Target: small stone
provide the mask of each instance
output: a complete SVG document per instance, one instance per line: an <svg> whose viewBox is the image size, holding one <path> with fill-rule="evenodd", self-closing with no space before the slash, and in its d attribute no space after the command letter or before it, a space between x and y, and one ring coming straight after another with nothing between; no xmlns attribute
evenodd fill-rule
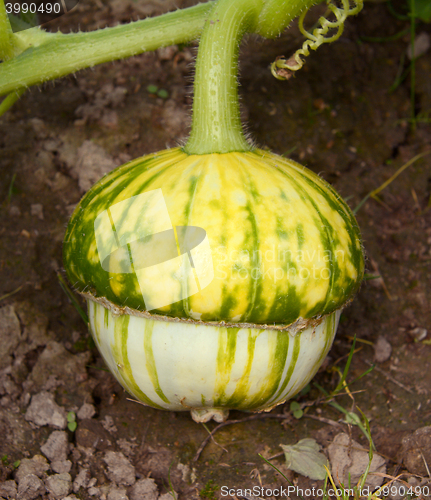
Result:
<svg viewBox="0 0 431 500"><path fill-rule="evenodd" d="M130 490L129 495L130 500L158 500L158 490L154 480L150 478L146 478L138 480Z"/></svg>
<svg viewBox="0 0 431 500"><path fill-rule="evenodd" d="M78 411L77 416L79 420L89 419L93 417L96 413L96 411L94 405L88 403L84 403Z"/></svg>
<svg viewBox="0 0 431 500"><path fill-rule="evenodd" d="M415 36L413 52L412 50L412 46L410 43L407 49L407 55L410 60L417 58L426 53L429 49L431 45L431 42L429 34L425 32L423 32Z"/></svg>
<svg viewBox="0 0 431 500"><path fill-rule="evenodd" d="M53 431L47 441L41 448L42 453L52 462L62 461L66 461L67 457L68 447L68 439L66 431Z"/></svg>
<svg viewBox="0 0 431 500"><path fill-rule="evenodd" d="M63 473L50 476L45 480L45 486L48 491L54 498L58 499L62 499L69 494L72 488L72 481L71 477L69 473Z"/></svg>
<svg viewBox="0 0 431 500"><path fill-rule="evenodd" d="M129 500L127 494L127 493L125 488L121 488L113 487L109 492L107 498L107 500Z"/></svg>
<svg viewBox="0 0 431 500"><path fill-rule="evenodd" d="M90 496L100 496L100 488L92 486L93 487L89 487L87 491Z"/></svg>
<svg viewBox="0 0 431 500"><path fill-rule="evenodd" d="M45 488L42 482L36 475L32 474L28 474L19 482L17 496L19 500L34 500L40 495L45 494Z"/></svg>
<svg viewBox="0 0 431 500"><path fill-rule="evenodd" d="M356 484L367 467L369 462L369 458L368 451L344 433L339 433L328 447L328 453L331 464L332 475L337 486L341 483L346 484ZM373 490L382 484L384 480L383 476L386 472L385 460L375 452L372 461L370 465L369 474L364 485L365 487L369 486ZM381 473L378 475L373 473Z"/></svg>
<svg viewBox="0 0 431 500"><path fill-rule="evenodd" d="M47 374L51 375L64 383L70 393L84 400L90 396L88 387L84 384L76 384L76 378L77 374L86 373L86 369L91 353L88 351L77 354L72 354L66 350L63 344L53 341L49 341L46 345L45 349L41 352L34 366L29 378L35 385L36 389L40 391L47 381Z"/></svg>
<svg viewBox="0 0 431 500"><path fill-rule="evenodd" d="M392 351L392 347L390 343L382 336L379 336L374 346L375 351L374 358L376 362L382 363L386 361L390 358Z"/></svg>
<svg viewBox="0 0 431 500"><path fill-rule="evenodd" d="M104 420L101 421L101 423L105 430L112 434L112 433L116 433L118 430L114 423L114 421L112 417L108 415L106 415L104 419Z"/></svg>
<svg viewBox="0 0 431 500"><path fill-rule="evenodd" d="M114 482L118 485L132 485L136 482L135 473L135 468L125 456L120 452L107 451L103 460L108 466L108 470L107 475L110 480Z"/></svg>
<svg viewBox="0 0 431 500"><path fill-rule="evenodd" d="M20 460L20 464L15 474L15 478L19 484L22 479L28 475L34 475L40 478L44 476L44 473L50 469L50 467L45 457L40 455L36 455L31 459L24 458Z"/></svg>
<svg viewBox="0 0 431 500"><path fill-rule="evenodd" d="M0 394L4 395L5 393L13 399L16 399L20 394L22 390L22 387L17 385L12 379L9 375L5 375L1 376L0 377Z"/></svg>
<svg viewBox="0 0 431 500"><path fill-rule="evenodd" d="M117 440L117 444L118 446L125 456L129 458L133 456L134 452L134 448L138 447L137 443L131 442L125 439L121 438Z"/></svg>
<svg viewBox="0 0 431 500"><path fill-rule="evenodd" d="M91 141L85 141L78 150L76 160L73 164L69 166L73 177L77 178L79 186L82 192L86 192L92 185L104 175L115 168L117 166L112 157L101 146L97 145Z"/></svg>
<svg viewBox="0 0 431 500"><path fill-rule="evenodd" d="M58 380L58 378L54 375L50 374L45 383L42 387L42 390L49 392L57 389L60 385L65 385L63 380Z"/></svg>
<svg viewBox="0 0 431 500"><path fill-rule="evenodd" d="M10 499L15 499L17 495L17 485L14 480L7 480L0 484L0 497Z"/></svg>
<svg viewBox="0 0 431 500"><path fill-rule="evenodd" d="M427 336L428 332L427 329L419 327L417 327L412 330L408 333L414 338L414 340L418 342L424 340Z"/></svg>
<svg viewBox="0 0 431 500"><path fill-rule="evenodd" d="M46 391L42 391L32 397L30 405L27 410L25 417L26 420L34 423L35 425L40 426L48 425L60 429L65 429L67 424L66 414L65 410L54 402L54 396Z"/></svg>
<svg viewBox="0 0 431 500"><path fill-rule="evenodd" d="M191 471L190 470L190 466L180 463L177 464L177 469L181 472L182 478L183 481L186 482L189 480Z"/></svg>
<svg viewBox="0 0 431 500"><path fill-rule="evenodd" d="M13 217L19 217L21 215L21 211L18 206L14 205L11 205L9 209L9 214Z"/></svg>
<svg viewBox="0 0 431 500"><path fill-rule="evenodd" d="M80 470L73 483L73 492L78 493L81 488L86 488L88 485L90 478L89 469L84 468Z"/></svg>
<svg viewBox="0 0 431 500"><path fill-rule="evenodd" d="M59 461L54 461L51 463L51 467L53 471L60 474L63 473L69 473L70 471L72 466L72 462L69 460L57 460Z"/></svg>
<svg viewBox="0 0 431 500"><path fill-rule="evenodd" d="M90 488L96 485L97 483L97 478L93 477L94 478L91 478L88 484L88 488Z"/></svg>
<svg viewBox="0 0 431 500"><path fill-rule="evenodd" d="M78 500L78 499L75 495L71 494L73 495L68 495L66 498L65 496L63 500Z"/></svg>
<svg viewBox="0 0 431 500"><path fill-rule="evenodd" d="M30 351L42 346L46 345L52 335L52 332L48 332L48 317L41 313L31 302L24 301L15 305L16 313L22 326L22 336L20 344L15 352L15 356L25 356Z"/></svg>
<svg viewBox="0 0 431 500"><path fill-rule="evenodd" d="M1 339L0 346L0 370L6 368L12 364L12 355L19 343L21 338L21 329L19 321L14 308L11 304L0 308L0 335Z"/></svg>
<svg viewBox="0 0 431 500"><path fill-rule="evenodd" d="M427 426L418 429L410 435L405 437L402 442L402 448L401 455L405 466L410 473L422 476L428 476L427 468L425 464L431 464L431 426Z"/></svg>
<svg viewBox="0 0 431 500"><path fill-rule="evenodd" d="M32 204L31 207L31 215L34 216L38 217L40 220L44 220L43 209L43 205L41 204Z"/></svg>

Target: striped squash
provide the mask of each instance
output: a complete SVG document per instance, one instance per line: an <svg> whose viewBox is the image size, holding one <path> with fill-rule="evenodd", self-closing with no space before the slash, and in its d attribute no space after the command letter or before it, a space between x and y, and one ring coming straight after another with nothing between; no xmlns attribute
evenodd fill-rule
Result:
<svg viewBox="0 0 431 500"><path fill-rule="evenodd" d="M107 365L120 384L138 400L151 407L176 411L192 410L194 420L205 421L212 417L219 421L224 420L229 409L258 411L268 409L288 399L302 389L316 373L332 344L341 312L337 311L327 316L319 323L295 335L283 330L253 328L231 328L194 323L175 322L154 320L132 315L122 315L115 317L109 309L94 301L88 300L90 324L96 344Z"/></svg>
<svg viewBox="0 0 431 500"><path fill-rule="evenodd" d="M341 308L353 297L362 279L364 264L359 229L349 208L325 181L299 164L264 151L201 155L188 155L178 148L137 159L116 169L101 179L83 198L70 219L64 243L64 262L69 281L89 300L90 326L99 348L107 363L122 385L144 403L154 407L176 410L193 409L195 418L206 419L211 413L234 409L259 410L273 406L293 395L309 382L331 345Z"/></svg>

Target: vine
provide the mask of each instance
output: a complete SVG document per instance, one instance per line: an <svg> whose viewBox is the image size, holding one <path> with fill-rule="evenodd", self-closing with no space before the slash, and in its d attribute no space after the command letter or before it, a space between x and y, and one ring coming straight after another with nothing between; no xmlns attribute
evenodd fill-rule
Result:
<svg viewBox="0 0 431 500"><path fill-rule="evenodd" d="M286 80L293 76L294 72L302 68L305 61L301 57L307 57L310 53L310 49L317 50L322 44L336 41L343 33L345 20L350 16L355 15L363 8L363 0L354 0L354 7L350 7L349 0L341 0L343 7L337 7L333 2L328 2L328 9L335 17L335 21L331 21L327 19L326 15L319 18L318 23L320 27L314 29L312 33L308 32L304 27L304 20L308 10L305 10L300 16L298 20L298 26L301 32L306 38L301 48L296 51L287 61L283 56L277 58L271 65L271 71L274 77L280 80ZM335 34L331 36L326 36L329 31L335 29L337 30Z"/></svg>

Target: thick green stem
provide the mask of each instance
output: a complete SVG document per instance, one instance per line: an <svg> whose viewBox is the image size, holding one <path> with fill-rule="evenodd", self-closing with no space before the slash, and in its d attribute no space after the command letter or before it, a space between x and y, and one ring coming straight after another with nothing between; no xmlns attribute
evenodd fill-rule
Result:
<svg viewBox="0 0 431 500"><path fill-rule="evenodd" d="M267 0L259 16L257 27L255 32L260 35L267 38L273 38L279 35L288 25L291 21L304 11L309 9L312 6L321 2L323 0Z"/></svg>
<svg viewBox="0 0 431 500"><path fill-rule="evenodd" d="M263 4L263 0L219 0L213 9L205 25L199 46L195 75L192 128L191 135L184 149L185 153L192 154L225 153L233 151L248 151L252 148L245 138L242 129L239 110L237 72L239 45L244 34L255 29L259 13Z"/></svg>
<svg viewBox="0 0 431 500"><path fill-rule="evenodd" d="M238 100L237 70L239 45L243 36L246 32L259 34L271 38L276 36L300 13L320 0L219 0L213 9L205 25L200 43L196 67L192 130L184 151L189 154L225 153L233 151L247 151L253 149L242 132Z"/></svg>
<svg viewBox="0 0 431 500"><path fill-rule="evenodd" d="M15 45L21 47L22 53L13 59L0 63L0 96L16 90L57 78L100 63L128 57L169 45L193 41L199 37L209 10L213 7L213 2L204 4L136 22L86 33L66 34L57 33L50 34L36 28L13 34Z"/></svg>

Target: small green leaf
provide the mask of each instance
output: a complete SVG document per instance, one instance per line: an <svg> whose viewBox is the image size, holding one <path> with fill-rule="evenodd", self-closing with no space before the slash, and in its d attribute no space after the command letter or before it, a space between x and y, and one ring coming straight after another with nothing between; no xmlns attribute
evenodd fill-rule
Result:
<svg viewBox="0 0 431 500"><path fill-rule="evenodd" d="M364 282L366 280L372 280L381 278L381 276L379 275L374 275L366 273L365 273L363 278Z"/></svg>
<svg viewBox="0 0 431 500"><path fill-rule="evenodd" d="M20 463L20 460L18 460L14 462L13 465L14 469L17 469L20 465L21 461Z"/></svg>
<svg viewBox="0 0 431 500"><path fill-rule="evenodd" d="M161 89L157 92L157 96L163 99L167 99L169 97L169 93L165 89Z"/></svg>
<svg viewBox="0 0 431 500"><path fill-rule="evenodd" d="M71 423L76 421L76 416L75 412L71 411L69 412L68 412L67 416L67 420L70 424Z"/></svg>
<svg viewBox="0 0 431 500"><path fill-rule="evenodd" d="M67 426L70 431L73 432L76 430L77 426L77 422L75 421L71 421L69 422L68 422Z"/></svg>
<svg viewBox="0 0 431 500"><path fill-rule="evenodd" d="M362 423L359 416L356 413L352 412L348 412L346 413L346 417L345 419L347 423L354 425L358 425L358 427Z"/></svg>
<svg viewBox="0 0 431 500"><path fill-rule="evenodd" d="M325 466L327 466L327 459L320 451L320 447L314 439L307 438L301 440L296 444L292 446L284 445L279 445L282 447L286 460L286 466L290 469L302 475L314 480L323 480L326 476Z"/></svg>
<svg viewBox="0 0 431 500"><path fill-rule="evenodd" d="M158 87L155 85L151 84L147 86L147 92L151 94L156 94L158 90Z"/></svg>
<svg viewBox="0 0 431 500"><path fill-rule="evenodd" d="M295 418L300 419L303 415L303 411L301 408L301 407L298 402L294 401L290 403L290 410Z"/></svg>
<svg viewBox="0 0 431 500"><path fill-rule="evenodd" d="M431 22L431 2L428 0L410 0L411 11L414 12L415 17L425 22ZM413 2L414 4L414 10L413 7Z"/></svg>

